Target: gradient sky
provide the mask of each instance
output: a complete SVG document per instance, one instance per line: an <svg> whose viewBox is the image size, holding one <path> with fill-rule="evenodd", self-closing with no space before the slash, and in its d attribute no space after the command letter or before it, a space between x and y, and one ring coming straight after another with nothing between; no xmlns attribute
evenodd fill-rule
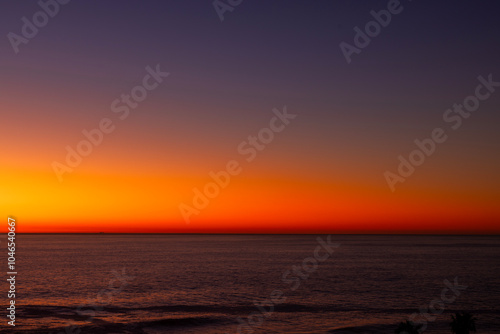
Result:
<svg viewBox="0 0 500 334"><path fill-rule="evenodd" d="M211 1L72 1L65 5L27 44L21 44L16 55L6 34L21 34L23 16L31 19L40 8L36 1L10 1L2 5L0 28L4 35L0 55L1 111L3 128L0 139L3 158L0 166L1 208L6 227L8 215L18 218L18 232L325 232L354 233L500 233L500 87L455 132L442 120L445 111L474 93L480 75L500 81L500 4L496 1L401 1L402 11L347 64L339 45L342 41L353 44L355 26L363 27L373 19L369 11L386 9L388 1L244 1L220 20ZM408 156L416 147L413 140L427 138L436 127L444 128L448 137L404 183L398 183L393 193L384 178L385 171L397 172L399 155ZM52 167L53 161L65 162L67 144L74 148L84 138L82 130L96 128L102 118L112 119L115 129L70 173L66 173L60 183ZM181 203L192 206L194 188L202 189L210 179L209 172L223 170L229 160L237 160L243 170L187 224L178 209ZM284 109L298 116L250 163L237 150L239 144L269 124L273 108ZM110 107L113 101L143 82L147 65L171 73L124 121Z"/></svg>

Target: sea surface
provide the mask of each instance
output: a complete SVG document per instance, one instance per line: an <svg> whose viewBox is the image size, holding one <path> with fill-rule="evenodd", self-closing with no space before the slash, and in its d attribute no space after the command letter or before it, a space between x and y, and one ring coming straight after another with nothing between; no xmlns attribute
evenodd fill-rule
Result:
<svg viewBox="0 0 500 334"><path fill-rule="evenodd" d="M414 313L424 313L427 320L425 333L450 333L449 324L452 312L469 311L475 315L478 333L500 333L500 236L300 235L209 235L31 234L16 236L16 327L7 326L6 313L8 284L3 280L1 333L42 333L301 333L393 333L398 323L407 320ZM328 244L327 238L337 246L323 247L317 238ZM2 253L0 260L7 265L6 255ZM1 239L4 250L6 239Z"/></svg>

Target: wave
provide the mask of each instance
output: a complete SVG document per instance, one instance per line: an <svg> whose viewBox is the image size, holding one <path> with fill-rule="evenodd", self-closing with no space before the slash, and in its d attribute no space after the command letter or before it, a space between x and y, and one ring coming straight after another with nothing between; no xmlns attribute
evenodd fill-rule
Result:
<svg viewBox="0 0 500 334"><path fill-rule="evenodd" d="M201 332L208 332L209 327L235 326L237 316L244 316L256 311L254 306L237 306L233 307L213 305L171 305L127 308L119 307L106 307L101 311L96 311L96 317L89 321L88 317L76 314L76 307L64 306L34 305L27 305L20 309L22 318L35 320L34 327L16 326L16 332L23 333L55 334L68 333L67 326L62 324L67 322L75 324L79 333L148 333L148 330L157 330L161 332L178 331L182 332L188 328L195 328ZM392 333L396 327L399 320L404 321L404 314L408 315L416 311L415 309L370 309L348 308L331 305L315 306L296 304L283 304L275 308L274 312L284 312L293 314L323 312L333 313L338 312L354 312L357 319L364 318L362 314L367 314L367 322L371 313L386 314L398 314L395 318L400 319L391 323L372 323L354 326L347 326L331 329L326 333L337 334ZM483 314L498 315L500 310L484 309L474 309L473 313L479 316ZM57 328L42 328L50 323L54 324L56 318L62 326ZM447 328L447 323L443 323L440 327ZM456 310L447 310L448 314ZM73 334L77 331L68 331ZM440 325L437 321L434 325Z"/></svg>
<svg viewBox="0 0 500 334"><path fill-rule="evenodd" d="M369 325L364 325L340 328L329 331L329 333L334 334L369 334L367 333L374 334L382 334L393 333L396 328L398 327L393 324L391 325L385 324L367 324Z"/></svg>
<svg viewBox="0 0 500 334"><path fill-rule="evenodd" d="M227 322L227 320L223 318L211 317L192 317L180 318L172 318L148 321L112 322L96 319L92 322L87 324L76 325L73 329L69 329L69 327L65 326L47 329L48 328L26 329L16 326L17 332L22 333L55 334L64 333L83 333L104 334L121 332L122 333L135 333L144 334L148 333L145 329L181 328L209 326Z"/></svg>
<svg viewBox="0 0 500 334"><path fill-rule="evenodd" d="M245 314L256 311L257 307L253 305L236 305L232 306L220 305L164 305L140 307L118 307L108 306L96 311L97 315L101 312L112 313L121 313L121 314L142 312L161 313L209 314L236 315L241 314ZM287 303L275 305L273 311L277 313L299 313L336 312L357 312L387 314L409 314L419 311L415 308L368 308L352 307L340 305L313 305ZM22 309L23 315L28 316L31 318L44 317L75 318L77 306L30 305L23 305ZM492 309L473 309L474 314L498 314L500 309ZM450 308L446 310L446 313L454 313L463 310ZM88 308L82 308L82 313L95 310L90 307ZM264 306L265 310L269 310L269 306ZM81 316L87 318L88 316Z"/></svg>

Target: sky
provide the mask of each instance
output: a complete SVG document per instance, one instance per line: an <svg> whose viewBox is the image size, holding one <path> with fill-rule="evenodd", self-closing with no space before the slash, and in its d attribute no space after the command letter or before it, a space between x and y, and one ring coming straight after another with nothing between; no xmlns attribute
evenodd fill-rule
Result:
<svg viewBox="0 0 500 334"><path fill-rule="evenodd" d="M500 232L500 130L500 65L498 1L294 1L152 1L10 1L2 5L0 29L4 36L0 49L0 111L2 118L0 180L0 206L7 228L7 217L16 217L18 232L252 233L458 233L491 234Z"/></svg>

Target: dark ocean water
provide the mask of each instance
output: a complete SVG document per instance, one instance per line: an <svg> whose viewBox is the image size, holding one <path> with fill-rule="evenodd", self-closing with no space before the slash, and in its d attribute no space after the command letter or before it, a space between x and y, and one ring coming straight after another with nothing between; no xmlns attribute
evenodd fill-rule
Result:
<svg viewBox="0 0 500 334"><path fill-rule="evenodd" d="M319 247L318 236L325 240L328 236L304 235L112 235L18 235L17 240L17 315L15 332L52 333L239 333L393 333L398 322L406 320L421 308L428 318L426 333L450 333L448 325L452 311L471 311L476 315L478 333L500 333L500 237L484 236L371 236L331 235L331 241L340 244L331 254ZM13 332L6 325L5 309L8 301L4 296L2 332ZM447 284L459 288L447 289ZM8 262L2 254L1 261ZM435 308L428 310L430 304Z"/></svg>

